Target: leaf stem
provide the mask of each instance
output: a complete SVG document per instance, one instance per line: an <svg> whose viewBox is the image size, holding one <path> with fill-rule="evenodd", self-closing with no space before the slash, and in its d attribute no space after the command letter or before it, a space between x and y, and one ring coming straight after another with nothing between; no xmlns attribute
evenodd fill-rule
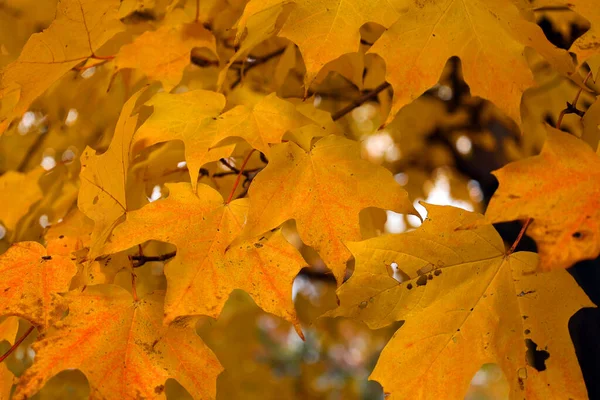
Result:
<svg viewBox="0 0 600 400"><path fill-rule="evenodd" d="M255 149L252 149L245 158L241 166L235 182L228 198L225 204L229 204L230 203L242 177L244 169L248 162Z"/></svg>
<svg viewBox="0 0 600 400"><path fill-rule="evenodd" d="M11 347L11 348L1 356L0 357L0 362L4 361L27 337L34 329L35 327L32 325Z"/></svg>
<svg viewBox="0 0 600 400"><path fill-rule="evenodd" d="M528 227L532 221L532 218L527 218L527 219L523 225L516 239L507 253L507 256L513 253L526 231Z"/></svg>
<svg viewBox="0 0 600 400"><path fill-rule="evenodd" d="M199 21L200 9L199 11L200 4L200 0L196 0L196 9L195 22L197 22Z"/></svg>
<svg viewBox="0 0 600 400"><path fill-rule="evenodd" d="M583 118L583 111L577 109L577 103L582 92L584 88L580 87L572 103L567 103L567 107L560 112L556 125L556 128L559 129L561 128L562 120L566 114L576 114ZM582 85L585 85L592 74L592 71L590 70L584 80Z"/></svg>
<svg viewBox="0 0 600 400"><path fill-rule="evenodd" d="M378 94L391 86L388 82L384 82L372 90L359 97L353 101L347 106L336 112L331 115L333 120L334 121L338 120L350 112L364 103L372 99L376 98Z"/></svg>

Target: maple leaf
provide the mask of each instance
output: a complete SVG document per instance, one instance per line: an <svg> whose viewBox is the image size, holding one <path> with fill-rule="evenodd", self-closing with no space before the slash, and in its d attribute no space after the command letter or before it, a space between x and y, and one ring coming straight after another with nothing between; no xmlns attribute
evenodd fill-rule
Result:
<svg viewBox="0 0 600 400"><path fill-rule="evenodd" d="M123 107L110 145L107 151L101 155L97 155L95 150L87 146L81 157L81 186L78 199L78 206L83 213L95 222L94 229L91 234L90 255L91 260L99 255L99 250L112 230L115 224L126 212L126 203L125 182L130 161L130 150L138 117L131 114L139 97L145 91L142 89L130 97Z"/></svg>
<svg viewBox="0 0 600 400"><path fill-rule="evenodd" d="M249 191L250 207L245 235L251 237L264 233L290 219L295 219L300 236L305 243L315 249L332 271L339 284L343 279L350 254L342 242L360 239L359 212L367 207L376 207L403 213L415 213L406 193L394 180L389 171L361 159L359 145L355 142L333 134L319 140L308 153L293 142L283 143L272 147L270 163L254 179Z"/></svg>
<svg viewBox="0 0 600 400"><path fill-rule="evenodd" d="M398 320L406 320L384 349L370 378L379 381L392 398L463 398L474 374L483 364L493 362L498 364L508 379L511 398L584 398L586 392L568 330L568 320L575 311L592 304L566 271L559 270L549 274L536 274L537 255L525 252L506 254L502 239L490 224L470 230L454 230L461 226L481 220L481 215L446 206L426 205L428 217L416 231L398 235L386 235L348 245L356 259L356 268L352 277L337 290L341 305L326 316L352 316L364 321L373 329ZM401 283L391 276L391 269L397 269L405 278ZM541 367L533 362L536 351L545 359ZM436 379L441 373L449 379Z"/></svg>
<svg viewBox="0 0 600 400"><path fill-rule="evenodd" d="M541 270L547 270L569 267L578 261L586 259L592 259L600 255L600 164L600 159L589 146L580 140L548 126L548 136L540 155L511 163L494 173L501 185L492 198L486 212L486 219L491 222L518 220L533 218L528 234L536 241L541 261Z"/></svg>
<svg viewBox="0 0 600 400"><path fill-rule="evenodd" d="M14 343L17 333L19 325L19 321L17 317L8 317L0 322L0 342L7 341L10 343ZM14 376L5 363L1 363L0 366L0 400L9 400Z"/></svg>
<svg viewBox="0 0 600 400"><path fill-rule="evenodd" d="M140 128L136 134L134 147L146 147L156 143L171 140L182 140L186 148L186 158L189 168L192 186L196 188L200 168L205 164L229 156L233 150L233 145L216 146L222 141L230 137L242 137L252 146L267 155L270 155L269 144L281 142L283 135L288 131L314 122L299 112L292 104L279 98L274 94L270 94L252 106L240 105L220 115L225 105L225 99L223 95L211 91L197 90L179 94L157 94L147 105L154 105L154 113Z"/></svg>
<svg viewBox="0 0 600 400"><path fill-rule="evenodd" d="M35 242L20 242L10 247L4 254L0 255L0 273L3 277L0 288L3 298L0 308L0 315L16 315L29 320L40 329L45 329L62 316L59 310L60 300L55 294L68 291L71 278L76 274L76 267L69 257L48 252L43 246Z"/></svg>
<svg viewBox="0 0 600 400"><path fill-rule="evenodd" d="M591 23L591 27L582 35L576 39L570 47L570 51L578 55L578 62L581 64L593 55L600 54L600 10L594 0L569 0L568 2L563 0L537 0L532 3L534 3L535 8L553 7L560 6L567 7L584 17Z"/></svg>
<svg viewBox="0 0 600 400"><path fill-rule="evenodd" d="M295 248L288 243L279 231L268 238L246 241L229 246L242 229L248 212L248 199L239 199L225 205L221 195L215 190L204 184L198 185L197 196L188 183L166 184L170 197L147 205L139 210L128 213L126 221L117 227L104 251L108 253L118 251L149 240L160 240L177 245L177 255L165 266L168 288L165 303L165 319L167 323L180 316L189 315L208 315L216 318L232 290L239 288L249 293L260 307L293 323L299 328L291 297L292 281L305 263Z"/></svg>
<svg viewBox="0 0 600 400"><path fill-rule="evenodd" d="M436 83L448 59L453 56L460 57L465 81L470 87L472 95L488 99L515 120L520 121L519 106L523 91L535 83L524 56L524 47L532 47L549 61L561 73L570 74L575 71L567 51L556 48L547 41L541 29L533 23L523 19L518 9L509 0L493 1L474 1L438 0L411 5L368 51L381 56L387 64L386 79L394 89L394 99L389 121L403 105L415 99Z"/></svg>
<svg viewBox="0 0 600 400"><path fill-rule="evenodd" d="M210 119L217 117L225 106L225 98L222 94L210 91L200 90L195 90L178 94L158 93L149 101L144 104L155 107L153 113L136 132L134 149L138 150L155 144L171 140L180 140L184 142L186 150L185 156L189 171L192 185L196 189L200 167L206 163L230 156L235 146L231 145L210 149L214 138L206 133L206 127Z"/></svg>
<svg viewBox="0 0 600 400"><path fill-rule="evenodd" d="M565 99L574 99L580 89L574 82L552 69L550 64L544 61L539 57L533 57L529 59L531 65L535 65L534 74L537 85L525 91L522 99L521 114L523 123L522 128L523 133L521 146L526 155L538 154L546 138L546 121L552 121L551 124L555 124L565 107ZM574 114L572 115L564 115L561 121L561 129L568 131L577 136L582 136L582 123L586 120ZM578 96L580 104L594 101L593 95L584 91Z"/></svg>
<svg viewBox="0 0 600 400"><path fill-rule="evenodd" d="M10 231L14 231L20 219L27 214L32 205L42 199L43 195L38 183L39 179L45 171L40 167L33 169L27 173L22 173L14 171L8 171L0 177L0 204L7 205L0 208L0 221L5 228ZM11 200L18 197L23 200L16 202Z"/></svg>
<svg viewBox="0 0 600 400"><path fill-rule="evenodd" d="M585 113L581 121L583 125L583 130L581 138L593 148L600 144L600 100L596 99L595 101L588 109Z"/></svg>
<svg viewBox="0 0 600 400"><path fill-rule="evenodd" d="M307 89L325 64L345 54L357 51L360 40L359 28L367 22L376 22L387 28L395 22L399 15L399 10L403 5L403 1L395 1L377 0L373 1L355 0L344 1L338 0L329 0L317 2L309 0L251 0L246 6L238 24L238 36L242 33L252 17L258 14L267 12L272 8L280 8L282 4L293 3L293 7L278 35L287 38L297 44L302 54L307 71L305 79L305 85Z"/></svg>
<svg viewBox="0 0 600 400"><path fill-rule="evenodd" d="M190 63L191 49L198 47L204 47L217 54L214 35L198 23L173 26L166 25L153 32L145 32L132 43L122 47L114 60L117 70L125 68L139 68L151 79L161 81L165 91L169 91L181 81L183 70Z"/></svg>
<svg viewBox="0 0 600 400"><path fill-rule="evenodd" d="M236 53L230 58L228 62L219 74L217 85L221 89L227 76L227 73L232 64L250 51L262 42L266 40L275 33L277 24L277 19L283 8L281 4L259 11L242 22L243 26L238 23L238 29L236 37L237 49ZM240 39L244 33L243 41L240 44Z"/></svg>
<svg viewBox="0 0 600 400"><path fill-rule="evenodd" d="M7 317L0 322L0 341L7 341L11 343L15 340L17 333L19 325L19 321L18 317L14 316L9 316L11 317Z"/></svg>
<svg viewBox="0 0 600 400"><path fill-rule="evenodd" d="M280 143L284 134L289 131L314 123L311 119L300 113L292 103L277 97L275 93L271 93L252 106L239 105L218 117L215 121L208 124L206 131L215 132L212 147L228 137L240 137L247 141L251 146L268 156L270 155L270 144Z"/></svg>
<svg viewBox="0 0 600 400"><path fill-rule="evenodd" d="M121 23L117 18L117 13L120 0L104 0L100 2L93 0L62 0L58 2L56 17L49 27L40 33L33 34L26 44L17 60L7 66L2 72L0 84L0 99L11 94L15 89L14 85L18 84L20 88L18 101L10 113L2 112L7 115L6 119L0 122L0 134L4 131L13 118L18 117L24 113L35 99L71 69L89 58L99 56L95 53L112 37L123 29Z"/></svg>
<svg viewBox="0 0 600 400"><path fill-rule="evenodd" d="M223 370L215 356L195 333L193 327L187 327L185 321L167 327L162 324L163 292L154 292L138 300L134 300L129 292L116 285L97 285L86 288L83 292L77 291L66 293L65 298L69 303L69 315L57 325L57 329L33 345L36 355L34 363L18 380L14 399L24 399L33 395L53 376L66 369L77 368L85 374L90 384L91 398L164 398L165 381L169 378L175 378L196 399L214 399L216 390L216 377Z"/></svg>

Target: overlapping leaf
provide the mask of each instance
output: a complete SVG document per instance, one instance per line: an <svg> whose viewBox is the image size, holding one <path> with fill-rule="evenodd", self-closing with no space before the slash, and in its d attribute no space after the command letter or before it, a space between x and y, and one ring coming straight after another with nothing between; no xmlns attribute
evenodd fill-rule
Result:
<svg viewBox="0 0 600 400"><path fill-rule="evenodd" d="M600 54L600 9L594 0L571 0L567 1L561 0L535 0L533 3L536 8L563 6L568 8L576 12L588 20L591 24L590 29L574 41L569 50L577 54L579 63L582 63L594 54ZM597 70L592 72L596 74Z"/></svg>
<svg viewBox="0 0 600 400"><path fill-rule="evenodd" d="M0 342L7 341L12 344L15 340L19 324L18 317L9 317L0 322ZM4 362L0 366L0 400L8 400L10 397L14 375L8 368Z"/></svg>
<svg viewBox="0 0 600 400"><path fill-rule="evenodd" d="M44 172L43 168L37 167L27 173L23 173L12 171L8 171L0 177L0 202L3 206L0 209L0 222L8 231L14 231L20 219L25 216L33 204L42 199L43 194L39 186L38 181ZM17 202L11 201L16 198L23 199Z"/></svg>
<svg viewBox="0 0 600 400"><path fill-rule="evenodd" d="M534 83L524 55L524 48L530 46L547 59L556 69L565 74L573 73L574 69L568 54L563 50L559 50L547 41L541 29L533 23L523 19L517 7L509 0L495 1L474 1L438 0L429 2L418 2L414 5L410 5L393 26L388 29L369 51L383 57L387 64L386 78L394 87L394 100L390 117L403 106L416 98L437 82L447 60L454 55L460 57L465 81L470 85L472 95L488 99L515 120L520 121L519 108L522 92Z"/></svg>
<svg viewBox="0 0 600 400"><path fill-rule="evenodd" d="M564 132L548 127L548 136L540 155L512 163L494 173L500 182L500 186L491 200L486 213L486 219L492 222L519 220L533 217L533 221L527 232L536 241L541 260L541 270L547 270L569 267L578 261L597 257L600 253L600 159L586 143Z"/></svg>
<svg viewBox="0 0 600 400"><path fill-rule="evenodd" d="M311 83L321 67L345 53L350 53L358 50L359 28L367 22L377 22L388 29L369 51L383 57L387 65L386 78L395 89L393 106L389 121L401 107L418 97L437 82L447 60L453 56L460 56L466 82L470 85L472 94L491 100L514 119L519 120L520 97L526 88L533 85L532 76L524 56L524 47L532 47L551 62L556 69L565 74L574 73L574 67L567 52L557 49L547 40L539 27L523 18L519 10L510 0L465 2L454 0L439 0L427 2L387 1L346 1L332 0L317 3L293 0L294 6L278 35L288 38L299 46L307 69L306 84ZM257 13L286 2L274 0L253 0L247 6L239 24L242 29L246 20Z"/></svg>
<svg viewBox="0 0 600 400"><path fill-rule="evenodd" d="M231 291L238 288L247 291L262 309L284 318L298 325L291 297L292 281L305 263L295 248L288 243L279 231L268 237L231 244L243 228L248 210L248 199L239 199L225 205L220 193L204 184L198 185L197 196L188 183L167 184L170 193L168 198L150 204L139 210L128 213L127 220L116 228L104 252L118 251L149 240L160 240L177 245L177 256L167 264L165 269L168 285L165 307L165 319L169 322L180 316L201 314L217 317Z"/></svg>
<svg viewBox="0 0 600 400"><path fill-rule="evenodd" d="M339 136L329 135L319 140L308 153L290 141L271 148L271 158L267 167L256 176L249 190L250 206L246 232L249 237L262 234L290 219L295 219L300 236L305 243L317 250L327 265L333 272L338 282L343 280L347 261L350 255L343 242L360 239L359 212L367 207L377 207L403 213L412 213L413 209L407 194L394 180L389 171L361 159L358 143Z"/></svg>
<svg viewBox="0 0 600 400"><path fill-rule="evenodd" d="M76 274L76 267L69 257L58 254L48 253L43 246L35 242L21 242L10 247L5 253L0 256L0 274L2 278L0 289L2 300L0 304L0 315L16 315L29 320L40 329L45 329L62 316L59 306L60 302L56 294L68 291L72 277Z"/></svg>
<svg viewBox="0 0 600 400"><path fill-rule="evenodd" d="M184 68L190 64L191 50L197 47L204 47L216 54L216 45L214 35L198 23L171 26L166 25L153 32L145 32L132 43L122 47L114 60L117 70L125 68L139 68L151 79L161 81L164 89L168 92L181 81Z"/></svg>
<svg viewBox="0 0 600 400"><path fill-rule="evenodd" d="M19 91L18 100L10 107L11 111L1 110L0 115L4 116L4 120L0 120L0 135L14 118L18 117L26 111L32 102L61 77L71 69L93 55L112 37L122 29L122 24L117 18L117 13L120 0L104 0L100 2L93 0L61 0L58 5L56 19L45 31L32 35L16 61L8 65L2 72L0 87L0 100L7 101L7 96L13 96L15 90ZM10 105L3 104L3 108ZM15 83L19 86L16 90Z"/></svg>
<svg viewBox="0 0 600 400"><path fill-rule="evenodd" d="M66 369L77 368L85 374L90 384L91 398L120 398L124 399L145 398L165 398L165 383L168 378L174 378L196 399L214 399L216 395L216 377L223 370L214 355L196 334L192 326L188 327L184 321L167 327L162 324L164 292L154 292L139 300L135 300L125 289L112 285L95 285L80 291L70 292L64 296L69 303L69 315L57 325L57 330L52 332L34 345L36 356L34 364L20 377L14 399L23 399L31 397L53 376Z"/></svg>
<svg viewBox="0 0 600 400"><path fill-rule="evenodd" d="M362 320L372 327L384 326L396 320L406 321L386 346L370 378L380 382L392 398L463 398L474 374L485 363L498 363L510 383L510 398L542 399L547 398L585 398L586 392L568 330L567 324L573 312L592 304L566 271L559 270L549 274L536 274L537 255L530 253L505 254L503 241L490 224L470 230L455 230L461 226L480 220L480 215L454 208L428 205L428 217L421 227L415 231L399 235L387 235L348 245L356 259L356 268L353 276L337 290L341 305L330 316L352 316ZM546 356L542 367L532 362L536 350ZM393 269L398 269L406 279L401 283L390 276Z"/></svg>
<svg viewBox="0 0 600 400"><path fill-rule="evenodd" d="M404 4L402 0L387 1L383 0L370 1L356 0L345 1L335 0L329 0L316 2L308 0L253 0L248 3L238 24L238 35L242 33L251 17L260 13L264 13L271 8L279 7L283 4L293 3L293 8L278 35L289 39L298 45L303 56L307 71L305 82L308 86L314 79L321 68L327 63L345 54L357 51L360 40L359 28L367 22L375 22L387 27L391 26L400 15L400 10Z"/></svg>
<svg viewBox="0 0 600 400"><path fill-rule="evenodd" d="M136 147L146 147L153 144L169 140L182 140L186 147L186 160L189 167L192 185L196 187L200 168L205 164L230 155L233 150L233 145L217 146L221 141L230 137L240 137L246 140L250 145L268 155L269 151L269 144L280 142L285 132L313 122L299 112L292 104L272 94L265 97L253 106L240 105L221 115L220 114L225 106L225 96L211 91L197 90L179 94L169 94L159 93L147 104L155 107L151 117L143 124L135 135Z"/></svg>
<svg viewBox="0 0 600 400"><path fill-rule="evenodd" d="M89 256L91 260L99 255L99 250L112 230L115 224L126 212L126 202L125 183L130 160L130 151L138 116L130 116L143 89L132 96L125 104L120 115L111 144L106 152L98 156L93 148L87 147L81 157L81 186L78 199L78 206L83 213L95 222L91 237L90 252Z"/></svg>

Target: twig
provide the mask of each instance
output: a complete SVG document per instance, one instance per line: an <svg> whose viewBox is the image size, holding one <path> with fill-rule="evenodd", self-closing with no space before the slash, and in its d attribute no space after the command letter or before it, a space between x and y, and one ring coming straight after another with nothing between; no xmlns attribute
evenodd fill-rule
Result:
<svg viewBox="0 0 600 400"><path fill-rule="evenodd" d="M528 218L523 225L516 239L509 250L508 249L507 255L509 255L513 253L526 231L531 222L532 222L532 218Z"/></svg>
<svg viewBox="0 0 600 400"><path fill-rule="evenodd" d="M142 254L135 256L131 256L131 259L137 262L133 264L133 268L138 268L142 266L148 262L157 262L166 261L176 256L176 251L157 256L146 256Z"/></svg>
<svg viewBox="0 0 600 400"><path fill-rule="evenodd" d="M34 326L32 325L16 342L12 345L10 349L3 354L0 358L0 362L4 361L27 337L34 329Z"/></svg>
<svg viewBox="0 0 600 400"><path fill-rule="evenodd" d="M384 82L374 89L370 91L359 97L353 101L347 106L336 112L332 114L332 118L334 121L338 120L350 112L364 103L372 99L376 98L379 93L385 90L391 86L388 82Z"/></svg>
<svg viewBox="0 0 600 400"><path fill-rule="evenodd" d="M231 165L225 158L221 158L219 161L226 167L236 174L239 174L240 172L235 166Z"/></svg>
<svg viewBox="0 0 600 400"><path fill-rule="evenodd" d="M284 53L285 47L260 57L251 57L254 59L251 61L244 61L247 66L244 70L240 70L238 78L231 84L230 89L234 89L238 85L240 84L243 77L246 73L257 66L261 65L269 61L274 58L279 56Z"/></svg>
<svg viewBox="0 0 600 400"><path fill-rule="evenodd" d="M581 117L584 117L585 112L577 109L577 103L580 96L584 88L580 87L572 103L567 102L567 107L560 112L556 125L556 128L559 129L561 128L562 120L566 114L575 114ZM587 75L582 84L585 85L592 74L591 70Z"/></svg>

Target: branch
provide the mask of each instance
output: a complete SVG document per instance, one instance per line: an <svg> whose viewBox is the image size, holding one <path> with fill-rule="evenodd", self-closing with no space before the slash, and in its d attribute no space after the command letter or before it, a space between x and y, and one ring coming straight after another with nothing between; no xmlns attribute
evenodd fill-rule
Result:
<svg viewBox="0 0 600 400"><path fill-rule="evenodd" d="M133 268L138 268L142 266L147 262L166 261L176 256L176 251L172 252L157 256L146 256L144 255L130 256L131 260L134 261Z"/></svg>
<svg viewBox="0 0 600 400"><path fill-rule="evenodd" d="M238 78L231 84L230 89L234 89L238 85L240 84L243 77L246 73L257 66L261 65L269 61L274 58L279 56L283 54L285 50L285 47L260 57L255 57L249 56L253 61L245 61L239 62L248 66L244 70L240 70Z"/></svg>
<svg viewBox="0 0 600 400"><path fill-rule="evenodd" d="M353 101L347 106L336 112L332 114L333 121L338 120L350 112L364 103L377 97L379 93L392 86L388 82L384 82L374 89L370 91L359 97Z"/></svg>

